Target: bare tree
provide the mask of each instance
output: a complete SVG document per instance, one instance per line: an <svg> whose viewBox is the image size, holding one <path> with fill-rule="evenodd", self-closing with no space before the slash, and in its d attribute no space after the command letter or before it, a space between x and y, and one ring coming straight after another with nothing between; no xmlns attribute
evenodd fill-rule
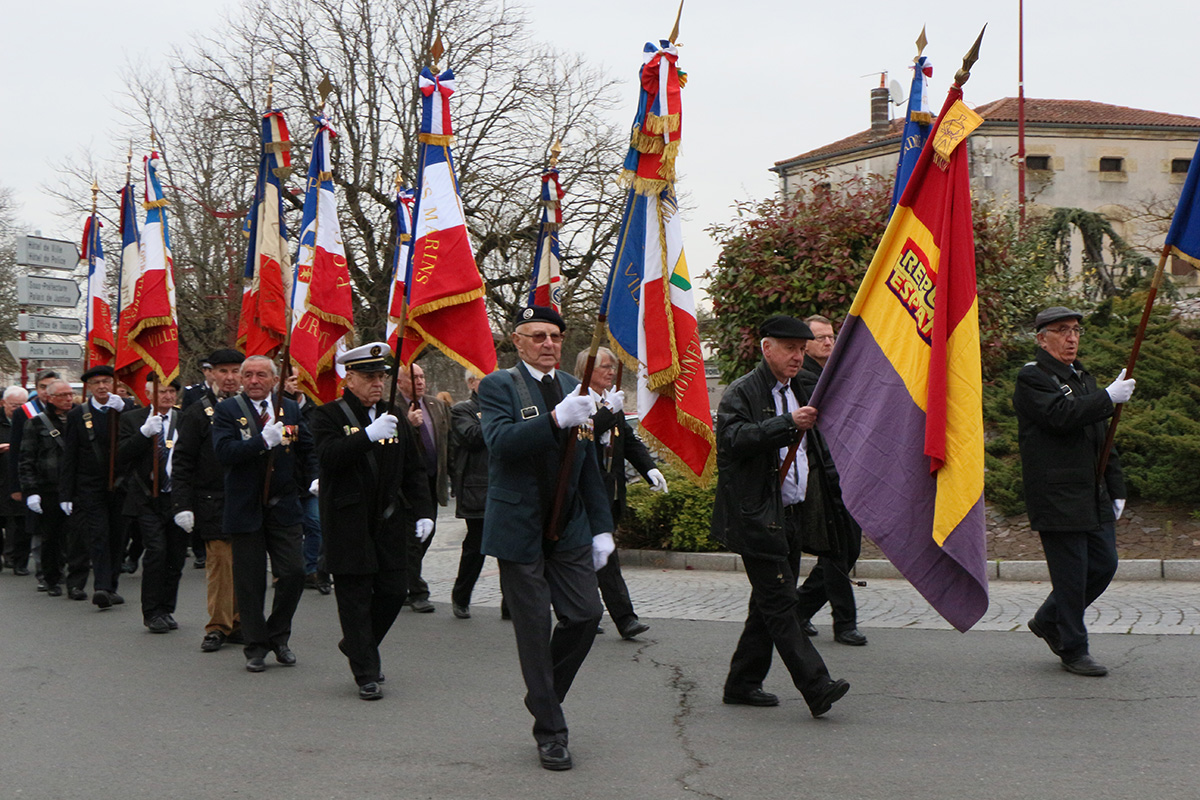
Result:
<svg viewBox="0 0 1200 800"><path fill-rule="evenodd" d="M15 339L18 308L16 288L16 278L18 274L15 249L18 226L15 215L12 189L0 185L0 340ZM11 372L19 365L6 348L0 348L0 369Z"/></svg>

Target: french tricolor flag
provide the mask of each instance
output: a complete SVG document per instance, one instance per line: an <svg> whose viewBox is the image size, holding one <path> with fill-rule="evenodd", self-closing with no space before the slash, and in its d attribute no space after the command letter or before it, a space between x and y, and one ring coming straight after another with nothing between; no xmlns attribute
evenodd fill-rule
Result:
<svg viewBox="0 0 1200 800"><path fill-rule="evenodd" d="M85 223L82 247L83 257L88 264L86 323L87 367L111 363L116 350L113 337L111 310L105 286L107 274L102 244L99 233L101 224L94 210Z"/></svg>

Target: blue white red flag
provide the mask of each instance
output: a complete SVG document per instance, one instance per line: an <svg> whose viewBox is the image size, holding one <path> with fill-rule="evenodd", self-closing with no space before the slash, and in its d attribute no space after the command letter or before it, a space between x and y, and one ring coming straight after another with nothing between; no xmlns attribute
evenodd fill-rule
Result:
<svg viewBox="0 0 1200 800"><path fill-rule="evenodd" d="M261 120L261 157L253 204L247 219L249 240L244 275L242 306L237 339L245 354L274 356L287 337L289 324L288 315L292 278L286 227L283 215L283 181L291 172L289 132L281 111L273 110L264 114Z"/></svg>
<svg viewBox="0 0 1200 800"><path fill-rule="evenodd" d="M394 229L396 233L392 271L392 281L389 289L388 310L388 319L386 329L387 340L392 350L396 352L399 327L404 318L405 283L412 238L412 218L415 201L414 191L405 187L397 187ZM411 337L416 336L406 327L407 335ZM420 346L420 340L411 343L415 346Z"/></svg>
<svg viewBox="0 0 1200 800"><path fill-rule="evenodd" d="M1200 268L1200 144L1192 159L1165 243L1171 250L1173 254L1189 262L1193 267Z"/></svg>
<svg viewBox="0 0 1200 800"><path fill-rule="evenodd" d="M967 147L960 146L983 120L963 104L961 87L955 84L877 250L811 400L840 475L843 499L849 512L896 567L947 621L963 632L975 624L988 608L981 364L974 244Z"/></svg>
<svg viewBox="0 0 1200 800"><path fill-rule="evenodd" d="M121 192L120 224L122 241L118 275L118 290L116 324L117 329L115 367L119 380L127 384L136 395L144 401L146 377L151 370L140 356L128 343L133 317L126 311L133 303L141 270L141 239L138 224L136 193L133 185L126 183Z"/></svg>
<svg viewBox="0 0 1200 800"><path fill-rule="evenodd" d="M601 308L607 319L609 338L615 352L638 376L638 410L641 417L641 433L651 447L681 468L692 480L703 485L710 479L715 463L715 440L691 282L683 247L681 223L675 191L675 164L682 126L681 91L687 76L677 69L678 54L675 46L666 40L645 45L638 104L622 178L630 187L619 232L617 248Z"/></svg>
<svg viewBox="0 0 1200 800"><path fill-rule="evenodd" d="M912 67L914 71L907 108L905 125L903 130L899 160L891 205L893 211L898 203L909 180L930 132L934 119L930 109L928 95L928 80L933 74L933 67L929 58L923 55L916 58Z"/></svg>
<svg viewBox="0 0 1200 800"><path fill-rule="evenodd" d="M101 223L94 210L84 226L82 253L88 264L86 322L85 330L87 346L85 368L110 364L116 351L113 335L112 315L106 287L107 271L100 234Z"/></svg>
<svg viewBox="0 0 1200 800"><path fill-rule="evenodd" d="M302 220L299 251L293 278L290 354L294 374L298 375L300 388L310 397L321 403L330 402L337 398L344 371L335 361L337 354L346 348L345 338L353 329L352 289L336 207L332 174L331 139L337 135L326 115L315 117L316 133L312 148Z"/></svg>
<svg viewBox="0 0 1200 800"><path fill-rule="evenodd" d="M401 361L409 365L425 346L431 344L458 363L482 377L494 371L496 364L494 340L485 305L485 286L474 258L455 174L451 146L453 136L448 104L455 87L453 72L448 69L436 76L427 68L421 72L422 111L417 198L413 216L413 236L405 283L407 314ZM420 338L415 340L408 331Z"/></svg>
<svg viewBox="0 0 1200 800"><path fill-rule="evenodd" d="M558 169L550 168L542 176L541 203L541 219L527 304L551 308L561 312L563 289L560 261L559 231L562 223L562 210L561 203L564 193L559 182Z"/></svg>

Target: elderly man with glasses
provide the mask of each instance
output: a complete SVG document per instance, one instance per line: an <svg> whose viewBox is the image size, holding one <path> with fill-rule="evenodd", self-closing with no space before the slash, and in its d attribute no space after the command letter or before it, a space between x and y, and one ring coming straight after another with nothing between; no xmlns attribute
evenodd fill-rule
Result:
<svg viewBox="0 0 1200 800"><path fill-rule="evenodd" d="M1090 656L1083 612L1105 591L1116 571L1118 559L1115 541L1115 523L1123 511L1126 494L1120 462L1114 450L1102 475L1099 468L1106 435L1106 420L1113 415L1116 406L1129 401L1136 383L1122 371L1104 391L1097 391L1097 383L1077 359L1082 330L1080 313L1063 307L1051 307L1038 314L1034 322L1039 349L1035 361L1027 363L1019 372L1012 401L1018 418L1025 498L1031 527L1040 533L1053 590L1027 625L1060 659L1064 669L1074 674L1097 677L1107 674L1107 669Z"/></svg>

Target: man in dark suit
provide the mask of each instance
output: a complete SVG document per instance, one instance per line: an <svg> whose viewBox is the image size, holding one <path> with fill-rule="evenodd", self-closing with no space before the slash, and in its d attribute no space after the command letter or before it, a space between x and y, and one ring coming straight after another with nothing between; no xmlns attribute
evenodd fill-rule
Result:
<svg viewBox="0 0 1200 800"><path fill-rule="evenodd" d="M302 515L298 492L317 478L310 431L302 421L298 406L291 400L271 396L278 381L274 363L268 358L255 355L244 360L241 370L243 392L216 405L212 431L214 451L225 472L224 533L231 538L235 594L241 618L247 671L263 672L265 653L273 651L280 665L295 666L297 658L288 645L294 613L303 592ZM268 554L276 581L270 618L263 617L267 589L266 562Z"/></svg>
<svg viewBox="0 0 1200 800"><path fill-rule="evenodd" d="M426 469L430 492L439 506L447 506L449 491L449 441L450 411L446 404L434 397L427 395L424 371L420 365L413 364L409 370L400 369L397 383L399 391L405 401L407 421L418 434L417 441ZM422 576L423 557L432 543L435 528L426 536L409 543L407 580L409 585L407 603L417 613L432 613L435 609L429 599L429 588Z"/></svg>
<svg viewBox="0 0 1200 800"><path fill-rule="evenodd" d="M477 391L481 379L468 369L465 375L466 384L470 392L470 398L452 407L450 436L453 465L453 484L456 503L455 516L466 521L466 534L462 543L459 565L451 595L453 615L459 619L469 619L471 595L486 558L480 550L486 501L488 460L487 449L483 437L480 408Z"/></svg>
<svg viewBox="0 0 1200 800"><path fill-rule="evenodd" d="M614 526L619 522L626 508L626 460L634 467L656 491L668 491L666 479L643 443L637 437L625 417L623 392L613 389L618 366L617 357L606 347L599 347L589 386L593 400L597 402L598 412L593 416L594 448L611 505ZM634 610L627 586L621 572L618 553L614 551L605 566L596 573L603 602L623 639L630 640L649 630L649 625L640 621ZM580 351L576 360L576 373L583 375L589 351Z"/></svg>
<svg viewBox="0 0 1200 800"><path fill-rule="evenodd" d="M127 412L121 420L118 458L127 478L126 516L136 519L144 547L141 598L143 621L151 633L164 634L179 627L173 616L187 547L187 533L175 524L172 507L174 447L178 438L180 412L174 407L182 383L177 378L168 384L159 386L157 397L152 397L150 406Z"/></svg>
<svg viewBox="0 0 1200 800"><path fill-rule="evenodd" d="M401 425L383 397L388 370L386 342L375 342L344 352L337 360L347 368L344 396L313 411L313 433L320 473L318 493L328 569L334 576L334 588L343 636L338 648L346 655L363 701L382 698L379 647L402 607L407 590L405 567L408 541L432 528L434 511L426 470L416 443L417 434L410 425Z"/></svg>
<svg viewBox="0 0 1200 800"><path fill-rule="evenodd" d="M478 388L483 432L489 456L488 490L481 547L483 553L498 558L502 590L511 614L523 676L527 689L525 703L534 718L534 734L542 767L553 770L571 769L567 727L561 705L593 642L602 612L595 573L613 552L611 511L592 447L590 420L597 407L574 377L555 369L561 358L564 323L556 310L530 306L518 313L512 338L520 360L515 367L485 377ZM568 480L561 521L551 520L559 472L569 437L576 437L574 456L568 464ZM558 620L551 635L551 608Z"/></svg>
<svg viewBox="0 0 1200 800"><path fill-rule="evenodd" d="M777 651L815 718L824 714L849 691L848 681L832 679L822 657L802 630L798 613L797 576L801 555L802 517L822 499L810 496L810 453L817 449L816 409L807 404L809 395L797 377L811 332L801 320L778 314L765 320L759 329L763 359L756 369L733 382L723 395L718 412L717 439L718 481L712 519L712 536L740 555L751 589L747 619L733 657L724 688L724 703L757 706L778 706L778 697L761 688L771 665L773 649ZM793 445L796 456L780 482L780 472Z"/></svg>
<svg viewBox="0 0 1200 800"><path fill-rule="evenodd" d="M41 541L41 571L46 593L50 596L62 596L61 588L64 542L68 519L60 505L59 494L62 455L65 448L65 431L68 413L73 404L74 393L68 383L59 379L51 379L41 393L47 405L27 422L22 433L19 462L20 488Z"/></svg>
<svg viewBox="0 0 1200 800"><path fill-rule="evenodd" d="M852 583L849 576L861 552L862 529L846 512L847 530L849 534L845 541L846 549L840 558L820 556L798 591L803 630L807 636L817 636L817 631L809 619L828 601L833 619L834 641L851 646L865 646L868 638L857 629L857 610ZM824 366L831 354L836 340L832 322L824 316L816 315L804 319L815 337L806 346L802 367L797 377L810 395L818 382ZM830 486L835 486L840 496L840 479L830 455L824 461L828 475ZM839 496L836 500L839 514L845 512Z"/></svg>
<svg viewBox="0 0 1200 800"><path fill-rule="evenodd" d="M10 459L14 461L19 457L19 449L11 446L12 419L29 397L24 387L14 385L7 388L3 395L3 413L0 417L0 474L6 487L0 499L0 521L3 525L3 566L15 569L13 558L14 545L23 538L26 527L24 504L12 496L19 495L19 483L10 483Z"/></svg>
<svg viewBox="0 0 1200 800"><path fill-rule="evenodd" d="M19 472L19 458L23 427L34 417L49 406L47 401L50 384L60 379L59 374L51 369L38 370L35 377L36 395L28 398L12 415L9 443L13 456L8 463L9 475L10 499L24 503ZM29 574L28 564L31 554L36 556L32 549L39 518L37 514L25 514L25 529L17 533L10 553L14 575L23 576ZM39 565L38 572L38 591L45 591L47 587Z"/></svg>
<svg viewBox="0 0 1200 800"><path fill-rule="evenodd" d="M213 398L217 390L214 373L214 364L206 357L199 362L203 377L202 381L184 387L180 396L180 406L182 411L186 411L190 406L205 397Z"/></svg>
<svg viewBox="0 0 1200 800"><path fill-rule="evenodd" d="M1106 420L1113 415L1116 405L1130 401L1136 381L1126 378L1124 369L1104 391L1097 391L1097 382L1077 359L1082 330L1080 313L1063 307L1051 307L1038 314L1034 322L1039 349L1035 359L1019 371L1012 401L1017 416L1025 498L1031 527L1040 533L1053 589L1028 624L1031 631L1046 642L1065 670L1077 675L1101 677L1109 671L1090 655L1084 612L1105 590L1117 571L1118 559L1115 538L1115 522L1124 510L1126 490L1117 453L1111 452L1103 475L1098 468L1106 436Z"/></svg>
<svg viewBox="0 0 1200 800"><path fill-rule="evenodd" d="M186 532L204 541L208 620L201 646L201 652L216 652L229 639L241 640L240 624L234 595L232 550L229 537L223 532L224 471L217 459L212 443L212 423L217 403L235 396L241 388L240 368L245 356L237 350L222 347L209 355L211 388L215 393L204 394L182 413L172 459L172 504L175 523Z"/></svg>
<svg viewBox="0 0 1200 800"><path fill-rule="evenodd" d="M123 473L114 462L113 449L125 402L115 394L115 371L111 366L99 365L81 375L89 399L68 413L60 485L60 502L63 512L73 518L67 538L67 593L72 600L87 600L85 588L89 570L93 572L93 603L102 610L124 602L117 590L124 553L124 521L122 511L125 495L119 478Z"/></svg>

